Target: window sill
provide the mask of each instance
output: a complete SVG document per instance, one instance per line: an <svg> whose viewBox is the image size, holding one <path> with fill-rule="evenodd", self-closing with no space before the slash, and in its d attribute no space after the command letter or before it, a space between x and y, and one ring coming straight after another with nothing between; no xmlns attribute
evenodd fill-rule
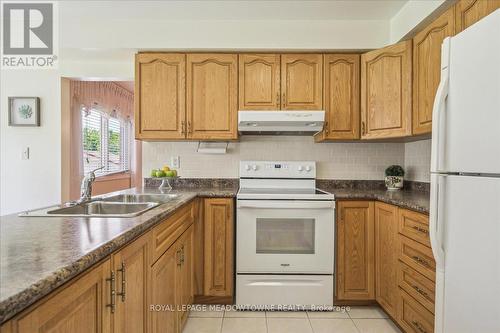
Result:
<svg viewBox="0 0 500 333"><path fill-rule="evenodd" d="M122 179L127 179L131 178L131 174L130 171L126 171L124 172L118 172L109 174L102 176L96 177L95 182L102 182L115 180Z"/></svg>

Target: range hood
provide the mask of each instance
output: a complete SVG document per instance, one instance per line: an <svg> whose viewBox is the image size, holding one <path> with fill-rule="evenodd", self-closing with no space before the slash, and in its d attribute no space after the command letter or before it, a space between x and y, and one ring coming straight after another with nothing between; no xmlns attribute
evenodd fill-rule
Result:
<svg viewBox="0 0 500 333"><path fill-rule="evenodd" d="M323 128L325 115L325 111L321 110L309 111L311 110L299 111L286 111L279 110L275 111L238 111L238 131L242 134L263 134L286 135L311 135L321 131Z"/></svg>

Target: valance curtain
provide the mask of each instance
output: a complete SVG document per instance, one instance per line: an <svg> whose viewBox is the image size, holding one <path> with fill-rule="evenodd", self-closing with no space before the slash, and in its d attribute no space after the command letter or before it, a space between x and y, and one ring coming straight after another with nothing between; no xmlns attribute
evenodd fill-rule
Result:
<svg viewBox="0 0 500 333"><path fill-rule="evenodd" d="M70 85L71 101L71 147L70 176L70 198L73 200L79 198L81 181L84 176L82 135L82 118L81 113L83 109L89 110L93 108L97 109L110 117L126 120L131 123L131 133L134 133L133 122L133 94L120 86L113 82L83 81L71 81ZM131 179L131 187L136 186L137 171L139 170L136 157L139 152L140 155L140 144L136 141L130 143Z"/></svg>

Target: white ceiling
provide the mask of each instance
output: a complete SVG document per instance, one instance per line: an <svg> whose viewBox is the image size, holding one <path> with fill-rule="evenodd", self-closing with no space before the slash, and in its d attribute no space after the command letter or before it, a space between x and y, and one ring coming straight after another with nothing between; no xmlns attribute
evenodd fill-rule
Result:
<svg viewBox="0 0 500 333"><path fill-rule="evenodd" d="M79 16L91 15L95 18L100 16L99 7L106 8L112 6L116 17L132 19L139 17L147 17L152 20L237 20L241 19L248 20L387 20L392 18L409 0L270 0L194 0L122 1L117 5L118 0L106 1L87 1L86 6L81 6L81 1L69 1L61 3L65 16L75 10ZM134 7L134 16L130 16L130 7ZM140 8L136 7L140 2Z"/></svg>

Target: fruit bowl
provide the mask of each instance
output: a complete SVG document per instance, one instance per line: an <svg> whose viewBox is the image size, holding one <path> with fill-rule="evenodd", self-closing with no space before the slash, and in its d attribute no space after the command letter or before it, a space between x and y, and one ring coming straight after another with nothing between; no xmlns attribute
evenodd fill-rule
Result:
<svg viewBox="0 0 500 333"><path fill-rule="evenodd" d="M181 178L178 176L175 176L171 177L152 177L152 179L155 179L162 180L162 182L158 188L161 190L166 189L171 190L172 188L171 184L170 182L178 178Z"/></svg>

